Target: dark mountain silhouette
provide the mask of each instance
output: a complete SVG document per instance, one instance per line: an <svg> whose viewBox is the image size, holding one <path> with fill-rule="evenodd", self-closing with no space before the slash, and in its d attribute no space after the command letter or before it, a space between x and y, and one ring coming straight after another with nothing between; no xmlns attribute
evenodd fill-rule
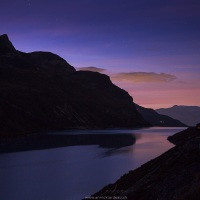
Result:
<svg viewBox="0 0 200 200"><path fill-rule="evenodd" d="M1 43L0 48L0 55L4 55L12 53L16 53L16 50L12 44L9 40L8 36L5 34L3 35L1 35L0 38L0 45Z"/></svg>
<svg viewBox="0 0 200 200"><path fill-rule="evenodd" d="M137 111L132 98L127 92L114 85L108 76L96 72L82 71L76 71L74 67L69 64L59 56L49 52L38 52L26 53L16 50L9 40L7 35L1 35L0 39L0 92L1 96L0 101L0 131L1 135L8 135L19 134L36 131L47 130L70 129L118 128L142 127L149 125Z"/></svg>
<svg viewBox="0 0 200 200"><path fill-rule="evenodd" d="M136 104L135 104L138 111L144 118L147 121L154 126L171 127L184 127L187 126L178 120L176 120L168 116L159 114L154 110L150 108L145 108Z"/></svg>
<svg viewBox="0 0 200 200"><path fill-rule="evenodd" d="M162 108L155 110L160 114L167 115L175 119L177 119L189 126L195 126L200 120L200 107L196 106L178 106L176 105L170 108Z"/></svg>

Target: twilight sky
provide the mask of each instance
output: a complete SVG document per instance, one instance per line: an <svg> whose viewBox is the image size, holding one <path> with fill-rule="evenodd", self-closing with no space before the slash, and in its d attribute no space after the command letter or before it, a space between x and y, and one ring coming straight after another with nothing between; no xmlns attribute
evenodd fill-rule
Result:
<svg viewBox="0 0 200 200"><path fill-rule="evenodd" d="M40 50L46 51L50 51L59 55L65 59L72 65L78 69L83 68L101 72L109 75L114 83L125 89L132 95L135 102L145 107L157 108L175 105L196 105L200 106L200 0L170 0L166 1L162 0L55 0L1 0L0 13L0 34L7 33L14 46L21 51L28 52Z"/></svg>

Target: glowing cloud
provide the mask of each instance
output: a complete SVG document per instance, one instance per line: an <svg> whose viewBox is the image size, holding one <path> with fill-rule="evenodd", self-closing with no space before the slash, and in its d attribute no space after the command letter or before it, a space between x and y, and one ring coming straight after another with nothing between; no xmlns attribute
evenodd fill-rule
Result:
<svg viewBox="0 0 200 200"><path fill-rule="evenodd" d="M113 80L118 81L126 82L131 83L143 83L148 82L152 83L161 82L170 82L176 79L176 76L170 74L162 73L159 74L154 72L130 72L128 73L121 73L113 74L112 77Z"/></svg>
<svg viewBox="0 0 200 200"><path fill-rule="evenodd" d="M105 69L91 66L92 67L85 67L77 68L78 71L89 71L98 72L102 72L107 71Z"/></svg>

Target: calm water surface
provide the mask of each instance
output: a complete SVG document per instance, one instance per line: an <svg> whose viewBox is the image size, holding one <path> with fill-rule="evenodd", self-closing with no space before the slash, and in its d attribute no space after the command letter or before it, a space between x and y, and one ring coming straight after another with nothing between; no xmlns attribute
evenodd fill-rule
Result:
<svg viewBox="0 0 200 200"><path fill-rule="evenodd" d="M96 192L106 185L115 181L121 176L129 171L138 167L142 164L161 154L173 146L172 144L167 141L167 137L186 128L153 128L133 130L115 130L81 131L64 131L59 134L106 134L127 133L134 134L137 139L134 145L116 149L101 148L97 145L85 146L75 146L43 150L39 150L23 152L0 154L0 199L5 200L79 200Z"/></svg>

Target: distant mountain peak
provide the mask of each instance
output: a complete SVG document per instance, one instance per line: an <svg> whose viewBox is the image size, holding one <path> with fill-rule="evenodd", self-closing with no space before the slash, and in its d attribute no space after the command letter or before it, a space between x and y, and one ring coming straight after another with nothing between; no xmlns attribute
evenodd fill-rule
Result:
<svg viewBox="0 0 200 200"><path fill-rule="evenodd" d="M163 115L158 113L154 110L149 108L145 108L136 104L135 103L136 108L141 115L142 115L144 119L154 126L169 127L185 127L186 125L178 120L172 118L166 115Z"/></svg>
<svg viewBox="0 0 200 200"><path fill-rule="evenodd" d="M156 109L156 111L160 114L167 115L175 119L177 119L186 124L190 126L195 126L200 120L200 107L198 106L193 106L179 105L175 105L169 108L164 108Z"/></svg>
<svg viewBox="0 0 200 200"><path fill-rule="evenodd" d="M7 34L2 34L4 35L0 35L0 55L4 55L12 53L15 53L16 51L15 47L13 45L10 41Z"/></svg>

